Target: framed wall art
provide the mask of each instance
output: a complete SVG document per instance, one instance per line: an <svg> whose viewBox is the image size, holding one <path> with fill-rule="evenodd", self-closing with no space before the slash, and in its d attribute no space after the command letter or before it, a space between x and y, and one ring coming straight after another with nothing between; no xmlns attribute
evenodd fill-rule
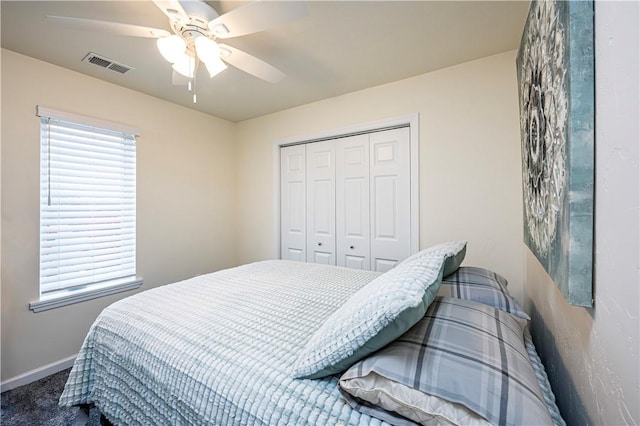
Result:
<svg viewBox="0 0 640 426"><path fill-rule="evenodd" d="M524 240L562 292L569 303L581 306L592 306L593 244L594 154L594 9L592 1L535 1L531 3L516 61L519 93L523 183Z"/></svg>

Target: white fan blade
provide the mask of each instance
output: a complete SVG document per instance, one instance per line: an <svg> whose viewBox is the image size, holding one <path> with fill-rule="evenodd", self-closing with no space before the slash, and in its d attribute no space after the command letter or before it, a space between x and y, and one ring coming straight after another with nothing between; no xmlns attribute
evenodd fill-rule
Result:
<svg viewBox="0 0 640 426"><path fill-rule="evenodd" d="M277 83L282 80L285 76L282 72L269 64L245 52L225 44L219 44L221 52L220 55L221 59L233 66L241 70L271 83Z"/></svg>
<svg viewBox="0 0 640 426"><path fill-rule="evenodd" d="M154 4L172 21L174 21L184 25L189 23L189 18L184 9L178 0L153 0Z"/></svg>
<svg viewBox="0 0 640 426"><path fill-rule="evenodd" d="M89 19L55 16L47 16L47 19L58 24L81 30L105 32L117 35L138 37L159 38L169 36L170 32L160 29L147 27L121 23Z"/></svg>
<svg viewBox="0 0 640 426"><path fill-rule="evenodd" d="M209 29L219 38L226 38L235 37L262 31L267 29L301 17L308 13L306 2L300 0L294 1L271 1L257 0L239 7L228 12L209 22Z"/></svg>
<svg viewBox="0 0 640 426"><path fill-rule="evenodd" d="M188 85L188 83L190 79L187 77L173 70L172 77L172 84L175 85L184 85L184 86Z"/></svg>

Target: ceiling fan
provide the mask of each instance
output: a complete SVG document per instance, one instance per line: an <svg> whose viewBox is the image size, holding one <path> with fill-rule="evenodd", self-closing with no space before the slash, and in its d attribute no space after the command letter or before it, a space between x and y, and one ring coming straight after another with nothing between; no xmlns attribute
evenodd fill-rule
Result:
<svg viewBox="0 0 640 426"><path fill-rule="evenodd" d="M171 63L174 71L173 82L177 84L190 82L194 77L199 63L203 63L211 77L227 68L227 63L241 70L271 83L277 83L286 76L281 71L258 58L224 43L219 43L218 39L225 39L255 33L301 17L307 14L307 7L304 1L273 1L257 0L246 4L221 15L203 0L153 0L154 4L168 17L172 33L166 30L122 23L80 18L53 16L46 17L59 24L70 26L78 29L107 32L118 35L153 38L157 39L157 47L164 58Z"/></svg>

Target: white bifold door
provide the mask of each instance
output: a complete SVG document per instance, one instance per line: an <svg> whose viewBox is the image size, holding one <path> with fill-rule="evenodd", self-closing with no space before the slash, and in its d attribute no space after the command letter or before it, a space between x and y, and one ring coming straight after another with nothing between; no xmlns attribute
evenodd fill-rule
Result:
<svg viewBox="0 0 640 426"><path fill-rule="evenodd" d="M281 258L285 259L306 262L306 205L305 144L281 148Z"/></svg>
<svg viewBox="0 0 640 426"><path fill-rule="evenodd" d="M408 127L370 134L370 233L372 262L371 269L377 271L383 272L393 267L411 254L410 245L411 232L410 223L410 172L409 131Z"/></svg>
<svg viewBox="0 0 640 426"><path fill-rule="evenodd" d="M371 270L370 228L369 153L369 134L349 137L340 140L340 147L337 151L337 161L340 166L336 172L337 185L336 190L336 216L340 218L337 222L336 237L337 265L360 269Z"/></svg>
<svg viewBox="0 0 640 426"><path fill-rule="evenodd" d="M328 264L384 272L411 254L410 185L410 145L408 128L394 129L281 148L281 257L285 259Z"/></svg>
<svg viewBox="0 0 640 426"><path fill-rule="evenodd" d="M306 144L306 162L307 196L306 203L307 209L306 213L307 221L307 262L319 263L332 265L336 265L336 215L335 204L336 180L335 175L336 171L335 140L326 141Z"/></svg>

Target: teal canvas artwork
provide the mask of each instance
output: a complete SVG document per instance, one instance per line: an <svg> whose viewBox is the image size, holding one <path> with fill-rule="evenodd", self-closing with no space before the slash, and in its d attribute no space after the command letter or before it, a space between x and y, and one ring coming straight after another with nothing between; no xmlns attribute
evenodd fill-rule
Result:
<svg viewBox="0 0 640 426"><path fill-rule="evenodd" d="M571 304L589 307L593 304L594 118L594 1L535 1L531 3L516 61L519 96L523 186L524 241Z"/></svg>

